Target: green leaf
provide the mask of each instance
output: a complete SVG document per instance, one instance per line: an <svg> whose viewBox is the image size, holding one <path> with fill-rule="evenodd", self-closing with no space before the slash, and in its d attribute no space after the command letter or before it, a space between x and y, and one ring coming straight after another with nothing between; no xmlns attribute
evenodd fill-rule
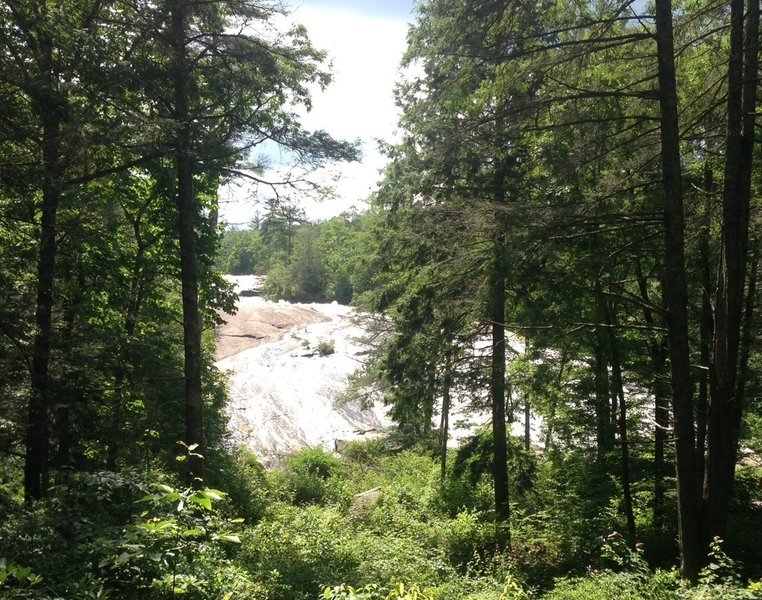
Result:
<svg viewBox="0 0 762 600"><path fill-rule="evenodd" d="M201 492L197 492L189 497L187 501L197 504L202 507L210 511L212 510L212 503L209 497Z"/></svg>
<svg viewBox="0 0 762 600"><path fill-rule="evenodd" d="M183 537L189 537L202 534L204 533L204 530L199 528L192 528L194 529L189 529L182 532Z"/></svg>
<svg viewBox="0 0 762 600"><path fill-rule="evenodd" d="M202 491L213 500L218 501L222 500L226 494L223 492L215 489L207 488Z"/></svg>

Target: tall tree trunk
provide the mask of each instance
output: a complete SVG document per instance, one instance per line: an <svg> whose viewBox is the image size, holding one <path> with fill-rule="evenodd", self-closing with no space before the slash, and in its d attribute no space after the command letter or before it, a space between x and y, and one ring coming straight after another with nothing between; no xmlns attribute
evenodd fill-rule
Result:
<svg viewBox="0 0 762 600"><path fill-rule="evenodd" d="M510 546L509 521L510 517L507 460L506 407L506 384L505 380L506 368L505 315L505 291L503 257L504 249L504 233L498 232L493 249L493 262L490 275L490 316L492 332L492 347L490 389L492 412L492 423L494 446L493 475L496 518L506 545Z"/></svg>
<svg viewBox="0 0 762 600"><path fill-rule="evenodd" d="M451 396L452 374L452 358L450 352L448 351L445 362L445 367L443 379L442 406L440 433L440 460L441 482L444 483L446 478L447 458L447 445L449 437L449 420Z"/></svg>
<svg viewBox="0 0 762 600"><path fill-rule="evenodd" d="M75 441L72 429L72 407L83 405L82 393L73 381L64 380L57 385L56 393L51 396L52 404L55 408L54 437L58 443L56 456L52 463L58 471L57 476L58 481L62 481L66 477L64 470L68 471L73 467L72 462L71 451ZM63 328L59 335L62 347L70 347L75 343L73 339L78 309L86 289L86 277L81 262L78 266L77 291L68 300L67 305L63 311L62 320ZM66 285L73 287L73 283L71 269L67 269L64 275L64 281Z"/></svg>
<svg viewBox="0 0 762 600"><path fill-rule="evenodd" d="M699 257L701 269L702 296L699 346L701 370L699 378L698 398L696 408L696 456L697 482L699 486L699 493L703 495L703 483L705 467L707 419L708 415L710 374L713 367L711 359L711 345L714 329L714 320L711 296L712 288L710 241L714 187L713 171L708 162L704 164L703 185L703 190L705 202L705 210L704 221L699 232L698 239Z"/></svg>
<svg viewBox="0 0 762 600"><path fill-rule="evenodd" d="M530 401L527 395L524 399L524 445L527 452L531 449L531 410Z"/></svg>
<svg viewBox="0 0 762 600"><path fill-rule="evenodd" d="M544 452L547 452L551 449L553 436L553 430L557 408L558 400L563 381L564 372L566 364L566 350L564 349L561 353L556 388L557 394L552 394L549 415L546 421L546 432L544 446Z"/></svg>
<svg viewBox="0 0 762 600"><path fill-rule="evenodd" d="M725 153L722 223L721 265L719 269L715 315L715 334L713 382L710 399L707 434L708 447L704 486L706 542L714 536L725 537L728 510L734 479L738 439L743 407L736 393L736 388L746 270L754 125L753 115L756 109L757 53L759 22L759 1L750 1L747 25L747 52L744 58L744 0L731 0L730 56L728 66L728 129Z"/></svg>
<svg viewBox="0 0 762 600"><path fill-rule="evenodd" d="M751 246L751 257L749 272L749 280L744 312L738 375L736 396L741 404L744 405L748 369L749 367L750 350L753 332L756 289L760 256L759 245L759 241L755 239Z"/></svg>
<svg viewBox="0 0 762 600"><path fill-rule="evenodd" d="M177 173L177 196L182 292L184 344L185 400L185 444L193 449L186 462L188 469L188 480L190 485L199 486L203 477L203 406L201 368L201 321L199 308L198 277L198 264L195 235L195 226L199 217L193 187L193 160L190 153L191 139L189 112L189 71L185 36L187 27L186 18L187 4L185 0L169 0L173 51L174 116L177 128L175 140L175 157Z"/></svg>
<svg viewBox="0 0 762 600"><path fill-rule="evenodd" d="M655 531L661 531L664 524L664 499L666 490L665 479L665 449L667 432L669 425L669 407L668 392L665 388L667 373L666 365L667 353L666 341L660 341L654 332L648 335L648 349L653 371L654 419L654 492L652 523ZM643 310L645 323L655 331L656 323L650 307L651 301L647 281L643 273L639 258L635 263L637 279L641 297L644 301Z"/></svg>
<svg viewBox="0 0 762 600"><path fill-rule="evenodd" d="M125 362L128 358L125 351L129 349L138 322L143 293L143 283L142 278L143 262L146 246L143 242L140 231L140 222L138 218L132 222L138 248L133 262L129 293L123 328L125 340L114 374L114 394L112 400L112 410L110 428L110 433L107 450L106 466L108 470L115 470L120 446L124 396L124 387L127 374Z"/></svg>
<svg viewBox="0 0 762 600"><path fill-rule="evenodd" d="M597 327L595 334L594 361L595 367L595 400L596 422L597 457L599 462L603 461L607 453L613 449L614 437L612 426L611 406L609 394L608 357L607 359L605 333L602 327Z"/></svg>
<svg viewBox="0 0 762 600"><path fill-rule="evenodd" d="M432 428L432 422L434 411L434 405L436 394L437 365L433 363L428 376L428 384L426 387L426 394L423 400L423 405L422 409L423 415L423 430L425 434L430 435Z"/></svg>
<svg viewBox="0 0 762 600"><path fill-rule="evenodd" d="M49 367L52 327L52 312L55 268L57 249L57 214L61 196L61 109L56 102L58 95L53 70L53 43L49 33L42 33L39 37L41 71L49 78L45 92L34 98L35 112L40 116L42 125L42 199L37 270L37 294L35 316L36 331L34 336L31 372L31 390L28 408L25 444L26 450L24 472L24 493L26 502L41 498L46 494L50 439L49 428L50 394Z"/></svg>
<svg viewBox="0 0 762 600"><path fill-rule="evenodd" d="M625 514L627 524L628 544L634 549L636 538L636 532L632 498L628 434L627 429L627 413L624 392L624 388L618 340L614 328L614 318L608 302L602 298L605 309L605 313L611 360L612 374L612 383L618 400L619 414L617 419L620 439L621 481Z"/></svg>
<svg viewBox="0 0 762 600"><path fill-rule="evenodd" d="M682 575L691 581L697 580L705 552L702 546L699 517L699 498L695 465L695 437L689 347L685 266L683 201L677 97L671 0L656 0L656 33L659 89L662 178L665 195L664 225L665 239L665 262L664 293L667 312L675 440L679 542Z"/></svg>

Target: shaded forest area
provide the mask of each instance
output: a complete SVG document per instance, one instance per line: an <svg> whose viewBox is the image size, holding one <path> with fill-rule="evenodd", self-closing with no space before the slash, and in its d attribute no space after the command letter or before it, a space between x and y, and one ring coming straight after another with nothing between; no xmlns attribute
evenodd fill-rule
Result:
<svg viewBox="0 0 762 600"><path fill-rule="evenodd" d="M399 142L386 148L389 161L369 212L314 224L303 222L296 200L313 188L308 172L330 161L358 159L355 146L300 127L294 107L310 105L309 90L329 83L323 54L311 46L303 29L278 30L282 6L245 0L5 2L0 3L0 257L0 395L0 596L12 598L165 598L504 600L532 598L756 598L762 596L762 558L756 536L762 522L762 423L756 301L759 249L757 109L760 4L756 1L573 1L421 0L396 94L401 113ZM352 302L366 314L372 351L349 391L382 398L397 426L385 438L348 444L340 458L313 448L287 458L279 470L265 471L252 454L225 444L225 381L212 364L216 312L235 300L219 271L268 273L268 296L287 299ZM216 190L233 176L255 181L268 211L250 230L221 233ZM460 449L446 447L454 404L491 417ZM293 160L288 177L267 180L263 153L277 145ZM525 437L511 437L509 423L525 421Z"/></svg>

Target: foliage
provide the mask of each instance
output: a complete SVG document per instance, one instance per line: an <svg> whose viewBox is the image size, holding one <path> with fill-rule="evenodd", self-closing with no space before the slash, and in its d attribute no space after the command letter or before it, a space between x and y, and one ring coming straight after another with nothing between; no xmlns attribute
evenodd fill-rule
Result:
<svg viewBox="0 0 762 600"><path fill-rule="evenodd" d="M715 537L710 545L709 562L701 571L698 584L694 587L684 587L680 592L680 597L686 600L708 600L712 598L727 598L731 600L749 600L762 597L762 591L758 584L751 584L745 589L740 575L739 564L726 555L722 547L722 540Z"/></svg>
<svg viewBox="0 0 762 600"><path fill-rule="evenodd" d="M272 473L273 486L281 498L298 505L312 504L345 503L347 499L346 491L341 482L341 474L343 467L340 460L320 447L315 448L307 448L291 455L287 458L283 472Z"/></svg>
<svg viewBox="0 0 762 600"><path fill-rule="evenodd" d="M629 550L620 534L615 533L608 536L603 548L603 555L611 565L610 569L592 571L586 577L561 579L554 589L543 597L549 600L582 599L604 600L612 597L636 600L665 600L669 599L692 600L719 598L733 600L760 598L760 591L754 582L745 587L739 576L736 564L725 555L721 548L719 539L714 540L710 554L710 562L702 571L697 585L691 586L681 581L676 571L651 570L643 559L641 550Z"/></svg>
<svg viewBox="0 0 762 600"><path fill-rule="evenodd" d="M244 275L263 274L267 271L268 263L266 254L267 248L259 229L229 229L222 235L219 252L217 253L215 266L220 272L235 275Z"/></svg>
<svg viewBox="0 0 762 600"><path fill-rule="evenodd" d="M30 598L34 597L34 593L33 588L41 583L42 579L39 575L34 574L30 568L7 562L6 558L0 558L0 592L2 592L4 598Z"/></svg>
<svg viewBox="0 0 762 600"><path fill-rule="evenodd" d="M215 505L222 502L225 494L215 489L178 488L136 472L121 474L102 472L90 474L73 474L66 482L54 487L49 498L32 509L26 509L6 520L0 532L13 565L27 563L36 591L32 597L123 598L160 598L181 593L190 598L222 597L226 594L250 594L255 598L266 598L262 587L234 565L230 559L240 541L241 521L223 515Z"/></svg>
<svg viewBox="0 0 762 600"><path fill-rule="evenodd" d="M343 515L334 507L309 506L301 508L274 503L264 520L242 537L242 548L238 563L244 569L256 580L261 581L281 600L310 600L321 587L336 579L343 580L354 580L357 575L358 560L349 547L350 536Z"/></svg>
<svg viewBox="0 0 762 600"><path fill-rule="evenodd" d="M272 600L326 598L493 600L542 598L749 598L762 596L760 577L761 477L752 452L736 467L737 430L750 450L761 449L759 319L754 315L760 178L747 134L744 190L731 194L741 161L730 145L738 121L730 109L741 79L754 92L754 78L732 76L729 31L754 71L753 45L741 35L744 18L752 35L754 13L742 3L681 2L667 20L675 25L677 98L667 98L663 30L640 2L518 2L421 0L410 32L406 76L397 89L401 129L371 211L310 224L295 198L312 186L287 178L285 191L263 179L266 166L251 150L279 146L308 169L357 155L353 146L301 128L295 108L310 106L310 92L331 78L302 26L270 35L283 20L279 2L5 2L0 9L0 289L0 457L0 594L4 597L246 597ZM375 313L373 364L367 367L399 428L386 439L346 445L343 461L318 448L286 458L283 470L266 473L254 455L225 448L225 377L214 368L213 324L234 299L214 265L231 273L267 273L266 295L287 300L354 302ZM509 440L511 543L498 535L490 504L504 489L485 476L499 468L492 436L479 432L456 451L447 449L445 396L476 412L507 387L512 406L542 420L542 440ZM220 233L216 221L219 184L242 173L258 183L266 212L247 229ZM673 567L678 533L721 530L728 521L693 586L681 582ZM195 428L180 417L192 405L205 434L187 455L207 467L206 488L178 485L174 443ZM676 524L700 499L675 507L675 492L706 490L709 521ZM668 155L662 106L679 107L674 174L658 158ZM504 344L486 337L505 328L515 331L513 364L490 360ZM186 403L183 367L193 362L204 381L197 403ZM735 254L733 315L726 300L729 251ZM707 471L707 483L673 479L672 462L687 480ZM183 309L199 290L201 318ZM202 348L182 344L199 330L206 327ZM754 130L755 106L747 106L743 126ZM180 213L191 251L177 239ZM683 384L666 385L684 362ZM335 351L328 339L316 348L322 357ZM179 200L178 172L185 172L184 200ZM181 264L198 272L181 282ZM370 491L372 501L356 502L352 495Z"/></svg>
<svg viewBox="0 0 762 600"><path fill-rule="evenodd" d="M458 450L452 468L452 475L454 479L465 477L473 486L481 479L484 474L491 471L494 444L491 431L486 429L478 429L474 435L466 440ZM524 495L532 489L535 480L537 467L535 455L525 450L522 441L515 437L510 437L508 441L509 469L511 476L511 489L515 494Z"/></svg>
<svg viewBox="0 0 762 600"><path fill-rule="evenodd" d="M262 518L270 501L271 490L266 470L252 453L247 448L243 447L230 452L217 450L207 451L207 459L206 482L216 488L225 489L226 495L223 505L230 504L234 512L244 519L247 524L252 525Z"/></svg>
<svg viewBox="0 0 762 600"><path fill-rule="evenodd" d="M317 347L318 354L321 356L328 356L335 353L335 342L332 340L320 340Z"/></svg>
<svg viewBox="0 0 762 600"><path fill-rule="evenodd" d="M372 232L378 219L374 213L342 215L323 222L309 222L305 217L285 212L280 208L277 218L269 213L263 220L252 224L254 228L245 230L231 229L223 234L221 252L217 261L218 268L233 274L266 274L264 293L270 299L303 302L324 302L336 301L342 304L350 304L354 297L371 289L374 270L373 258L374 250Z"/></svg>
<svg viewBox="0 0 762 600"><path fill-rule="evenodd" d="M415 583L411 586L406 586L403 582L389 584L385 589L376 584L370 584L358 589L353 588L344 584L332 587L326 587L323 593L319 598L322 600L433 600L432 597L426 594Z"/></svg>
<svg viewBox="0 0 762 600"><path fill-rule="evenodd" d="M140 498L136 502L147 507L139 516L137 522L127 527L121 539L104 544L102 550L105 555L97 565L107 572L107 579L117 582L121 593L149 597L154 595L179 594L202 598L221 592L217 587L226 577L216 571L226 569L224 555L216 546L226 543L240 544L239 532L226 529L237 524L233 521L219 520L214 517L213 503L222 500L224 493L210 488L196 489L191 488L177 489L165 484L156 484L153 492ZM228 568L226 574L232 577L222 585L231 589L247 586L245 577Z"/></svg>
<svg viewBox="0 0 762 600"><path fill-rule="evenodd" d="M323 597L380 599L414 597L441 600L512 600L578 598L754 598L757 584L745 585L737 564L715 546L713 560L696 587L682 586L675 571L650 570L642 549L631 551L622 535L599 533L617 517L608 505L610 489L591 487L591 467L581 458L538 465L532 488L514 499L513 547L500 550L489 508L490 487L482 481L474 491L485 495L483 511L472 507L454 511L444 500L438 465L429 450L398 448L392 440L378 439L348 444L346 455L339 459L321 449L308 449L287 458L282 471L267 472L245 451L229 457L212 455L207 471L229 492L175 486L159 475L135 472L76 474L54 487L48 501L7 512L0 528L7 574L1 588L3 597L157 598L179 593L189 598L244 597L259 600L305 600ZM375 500L355 506L351 495L376 489ZM585 577L563 576L588 569ZM564 472L568 481L562 486L557 470ZM308 501L293 503L299 493ZM246 515L246 521L227 515Z"/></svg>

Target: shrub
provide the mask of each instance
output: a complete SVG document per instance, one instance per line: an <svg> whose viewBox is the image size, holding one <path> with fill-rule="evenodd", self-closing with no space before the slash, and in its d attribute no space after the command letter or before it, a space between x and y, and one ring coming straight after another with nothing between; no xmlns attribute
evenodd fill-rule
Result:
<svg viewBox="0 0 762 600"><path fill-rule="evenodd" d="M303 600L314 598L324 587L334 581L357 581L359 560L350 546L351 532L347 531L345 517L334 508L314 506L300 508L282 504L272 505L267 517L243 537L240 565L248 571L254 579L261 581L281 600Z"/></svg>
<svg viewBox="0 0 762 600"><path fill-rule="evenodd" d="M285 464L285 470L280 473L273 473L271 477L276 487L280 489L282 499L298 505L339 503L347 505L351 502L351 495L346 484L340 476L344 471L342 463L338 458L321 448L307 448L288 457Z"/></svg>
<svg viewBox="0 0 762 600"><path fill-rule="evenodd" d="M269 485L266 471L251 451L243 446L230 454L211 449L207 449L208 464L205 471L206 479L210 486L224 489L228 495L228 502L232 505L231 512L242 517L249 523L254 523L260 519L265 512L271 491Z"/></svg>
<svg viewBox="0 0 762 600"><path fill-rule="evenodd" d="M348 441L341 453L344 460L348 462L364 466L377 466L379 462L386 452L386 448L384 440L379 438L374 439L354 440Z"/></svg>
<svg viewBox="0 0 762 600"><path fill-rule="evenodd" d="M682 587L679 596L681 600L712 600L719 597L725 600L752 600L762 598L762 590L759 585L752 584L748 588L744 587L740 574L740 564L734 561L723 551L721 538L715 537L710 546L709 563L701 572L698 584L694 587Z"/></svg>
<svg viewBox="0 0 762 600"><path fill-rule="evenodd" d="M2 597L7 599L24 598L31 598L35 596L35 592L33 589L41 583L42 578L27 567L23 567L8 561L4 558L0 558L0 593Z"/></svg>
<svg viewBox="0 0 762 600"><path fill-rule="evenodd" d="M437 527L450 563L465 572L466 568L473 565L474 561L479 562L486 558L487 554L494 551L497 545L495 522L485 521L480 513L472 511L463 511L453 519L444 521Z"/></svg>
<svg viewBox="0 0 762 600"><path fill-rule="evenodd" d="M228 520L215 512L213 504L223 499L223 493L213 489L174 488L166 484L156 483L152 492L137 500L145 509L133 523L124 528L120 538L99 540L99 550L102 557L98 565L105 580L122 598L150 598L181 594L188 598L205 598L224 595L232 590L255 590L256 586L227 560L225 544L240 544L238 520Z"/></svg>
<svg viewBox="0 0 762 600"><path fill-rule="evenodd" d="M343 584L333 587L326 587L320 597L321 600L433 600L433 597L424 593L416 583L408 586L401 582L396 582L383 587L376 584L370 584L358 589Z"/></svg>
<svg viewBox="0 0 762 600"><path fill-rule="evenodd" d="M335 344L333 340L322 340L318 343L317 350L319 356L323 357L331 355L335 353Z"/></svg>
<svg viewBox="0 0 762 600"><path fill-rule="evenodd" d="M399 581L417 582L422 585L433 586L444 580L454 578L456 574L449 564L443 550L434 543L425 527L418 526L400 530L395 528L355 531L348 544L358 561L358 575L352 579L334 577L328 583L352 581L362 585Z"/></svg>
<svg viewBox="0 0 762 600"><path fill-rule="evenodd" d="M7 567L12 563L31 569L39 578L30 597L41 598L162 598L182 592L187 598L221 597L228 593L245 591L248 597L267 600L244 572L237 570L229 559L238 538L235 532L240 525L217 511L215 506L224 496L216 490L177 489L154 478L131 472L121 473L101 472L70 476L67 482L51 489L51 496L3 523L0 536L4 543L3 552L7 558L5 584L11 579ZM6 589L0 588L1 597L13 597ZM17 580L18 568L13 575Z"/></svg>

